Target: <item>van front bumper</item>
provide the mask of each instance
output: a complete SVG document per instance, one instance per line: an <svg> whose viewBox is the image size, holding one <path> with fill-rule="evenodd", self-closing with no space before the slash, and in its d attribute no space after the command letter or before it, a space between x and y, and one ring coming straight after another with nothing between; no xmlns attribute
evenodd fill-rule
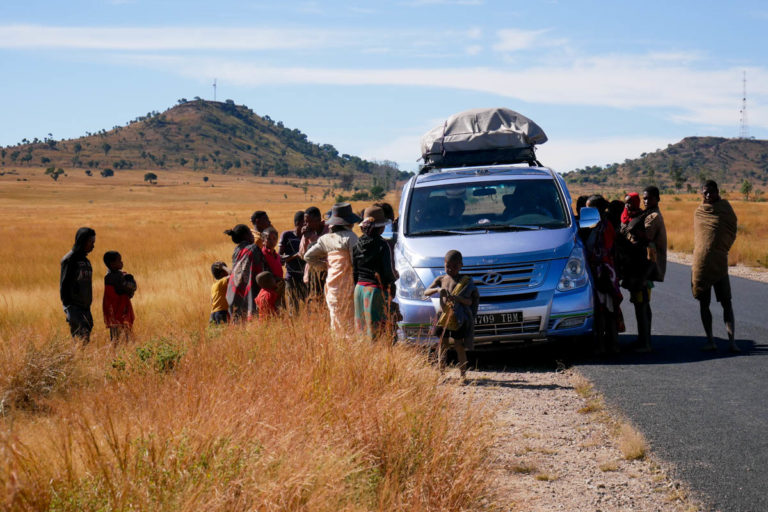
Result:
<svg viewBox="0 0 768 512"><path fill-rule="evenodd" d="M542 291L535 293L535 297L531 298L531 293L518 294L521 300L514 300L516 296L510 295L511 300L504 302L480 300L478 315L495 315L499 313L522 313L522 320L476 325L474 341L476 347L480 348L484 345L494 345L504 342L524 342L562 336L578 336L591 333L593 328L593 301L591 284L576 290L566 292ZM400 341L417 344L426 344L437 343L440 339L429 334L436 319L435 309L431 301L413 300L398 298L403 321L398 322L398 337Z"/></svg>

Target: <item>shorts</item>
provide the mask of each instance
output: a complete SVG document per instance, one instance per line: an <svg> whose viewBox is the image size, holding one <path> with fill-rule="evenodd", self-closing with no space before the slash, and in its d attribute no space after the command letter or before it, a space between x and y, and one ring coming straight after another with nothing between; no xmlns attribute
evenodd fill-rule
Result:
<svg viewBox="0 0 768 512"><path fill-rule="evenodd" d="M707 304L711 302L711 294L712 288L714 288L716 300L721 303L730 301L732 297L729 276L727 275L709 287L703 291L699 300L704 303Z"/></svg>
<svg viewBox="0 0 768 512"><path fill-rule="evenodd" d="M466 338L468 329L468 324L465 322L459 329L455 330L448 330L441 326L435 326L434 335L438 337L444 336L445 339L453 338L455 340L462 340Z"/></svg>
<svg viewBox="0 0 768 512"><path fill-rule="evenodd" d="M215 312L211 313L209 321L212 324L224 324L228 323L229 319L229 314L227 310L222 310Z"/></svg>

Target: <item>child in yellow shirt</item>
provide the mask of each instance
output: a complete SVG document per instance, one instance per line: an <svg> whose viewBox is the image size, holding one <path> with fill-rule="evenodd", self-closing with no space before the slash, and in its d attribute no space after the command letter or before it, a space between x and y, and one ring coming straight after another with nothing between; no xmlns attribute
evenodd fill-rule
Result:
<svg viewBox="0 0 768 512"><path fill-rule="evenodd" d="M229 322L229 307L226 296L229 278L229 273L225 263L217 260L211 267L211 271L213 276L216 280L211 289L211 307L210 324L225 324Z"/></svg>

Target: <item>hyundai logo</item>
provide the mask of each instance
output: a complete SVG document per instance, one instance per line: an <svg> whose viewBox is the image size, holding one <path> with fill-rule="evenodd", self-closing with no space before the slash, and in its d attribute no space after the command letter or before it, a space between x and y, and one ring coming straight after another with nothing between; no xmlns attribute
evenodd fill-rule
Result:
<svg viewBox="0 0 768 512"><path fill-rule="evenodd" d="M500 284L503 280L503 276L496 272L489 272L481 277L480 280L483 283L487 285L495 285Z"/></svg>

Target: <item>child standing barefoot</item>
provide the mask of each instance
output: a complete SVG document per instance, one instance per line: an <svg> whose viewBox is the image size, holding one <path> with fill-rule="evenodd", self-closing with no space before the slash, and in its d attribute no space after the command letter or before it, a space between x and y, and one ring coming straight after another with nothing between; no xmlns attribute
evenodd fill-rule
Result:
<svg viewBox="0 0 768 512"><path fill-rule="evenodd" d="M122 271L123 265L120 253L113 251L109 251L104 254L103 260L108 269L104 282L103 310L105 323L110 332L110 340L115 344L122 339L129 339L135 317L131 302L137 286L133 276Z"/></svg>
<svg viewBox="0 0 768 512"><path fill-rule="evenodd" d="M440 370L444 370L445 366L446 352L451 339L459 359L459 369L463 380L466 376L467 366L466 349L473 349L474 329L474 323L479 301L479 294L470 276L460 274L463 263L462 253L453 249L445 254L445 274L437 277L431 285L425 290L424 295L429 296L439 292L441 312L434 334L441 337L438 346L438 358Z"/></svg>

